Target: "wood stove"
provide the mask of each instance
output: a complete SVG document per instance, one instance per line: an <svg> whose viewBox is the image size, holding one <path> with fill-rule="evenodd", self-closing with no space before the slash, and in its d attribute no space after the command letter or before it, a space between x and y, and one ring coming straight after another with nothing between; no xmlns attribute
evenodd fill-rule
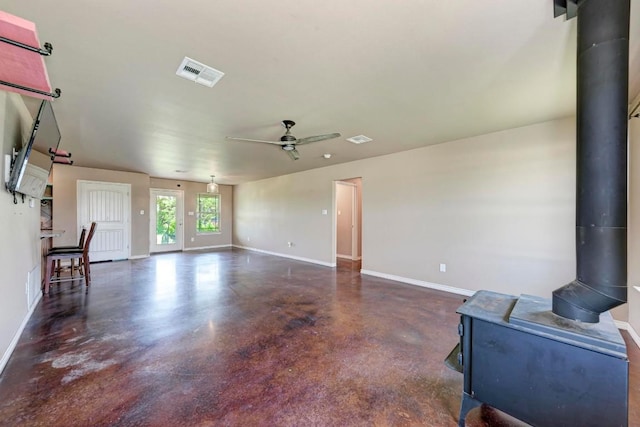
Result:
<svg viewBox="0 0 640 427"><path fill-rule="evenodd" d="M480 290L457 311L462 316L459 328L460 342L446 360L447 365L464 373L464 380L459 425L463 426L467 412L483 402L535 426L628 426L628 361L624 342L608 310L625 303L627 296L627 130L630 0L553 0L555 16L577 17L577 94L576 279L553 292L552 300L526 295L518 297Z"/></svg>
<svg viewBox="0 0 640 427"><path fill-rule="evenodd" d="M628 408L628 362L625 344L609 313L601 314L599 323L592 324L570 321L551 312L551 300L527 295L518 297L487 291L479 291L457 310L461 317L459 328L460 342L447 358L447 365L463 373L464 377L459 426L464 426L468 411L485 403L534 426L578 426L582 427L627 426Z"/></svg>

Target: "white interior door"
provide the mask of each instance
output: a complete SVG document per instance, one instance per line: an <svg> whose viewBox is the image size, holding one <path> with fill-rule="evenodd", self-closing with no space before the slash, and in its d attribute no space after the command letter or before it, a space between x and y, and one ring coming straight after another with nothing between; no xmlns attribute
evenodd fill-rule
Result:
<svg viewBox="0 0 640 427"><path fill-rule="evenodd" d="M88 230L92 222L97 222L97 227L90 245L90 261L96 261L117 260L130 258L130 184L84 181L79 180L77 185L78 209L78 231L84 226Z"/></svg>
<svg viewBox="0 0 640 427"><path fill-rule="evenodd" d="M183 249L183 191L176 190L151 189L150 200L150 234L151 238L150 245L150 252L154 253L157 252L178 251Z"/></svg>

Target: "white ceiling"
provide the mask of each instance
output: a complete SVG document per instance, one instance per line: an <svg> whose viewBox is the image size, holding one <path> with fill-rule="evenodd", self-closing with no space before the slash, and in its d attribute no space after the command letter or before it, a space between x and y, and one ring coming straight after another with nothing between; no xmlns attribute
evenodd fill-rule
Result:
<svg viewBox="0 0 640 427"><path fill-rule="evenodd" d="M64 92L54 106L63 137L60 148L72 152L75 165L146 173L152 176L206 182L213 173L218 183L233 184L375 156L571 115L575 109L575 50L576 20L553 19L552 0L411 0L400 2L389 0L288 0L272 1L220 0L121 0L99 1L63 0L0 0L0 9L36 23L41 42L51 42L55 52L46 60L52 85ZM225 140L225 136L278 140L284 131L279 122L286 118L298 122L292 132L297 138L340 131L343 137L298 147L301 159L294 162L276 145ZM174 75L185 55L226 73L216 87L206 88ZM630 96L640 93L640 0L632 0L631 69ZM363 133L374 141L355 146L344 139ZM322 153L333 153L331 159L323 159Z"/></svg>

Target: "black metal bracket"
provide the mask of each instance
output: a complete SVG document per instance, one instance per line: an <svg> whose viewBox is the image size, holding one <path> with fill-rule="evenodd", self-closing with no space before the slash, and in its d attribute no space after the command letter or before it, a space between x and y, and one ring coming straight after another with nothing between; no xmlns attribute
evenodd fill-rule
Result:
<svg viewBox="0 0 640 427"><path fill-rule="evenodd" d="M50 146L49 150L50 157L53 163L69 165L73 165L74 161L71 158L72 154L63 150L53 149Z"/></svg>
<svg viewBox="0 0 640 427"><path fill-rule="evenodd" d="M37 53L43 56L51 56L53 49L52 45L48 42L44 44L44 49L38 47L34 47L5 37L0 36L0 41L32 52ZM59 98L61 95L61 91L58 87L52 92L47 92L13 83L0 80L0 85L8 86L13 88L22 90L53 98Z"/></svg>
<svg viewBox="0 0 640 427"><path fill-rule="evenodd" d="M568 20L573 18L577 16L578 2L580 0L553 0L554 4L554 19L562 15L566 15L566 19Z"/></svg>
<svg viewBox="0 0 640 427"><path fill-rule="evenodd" d="M40 91L40 90L20 85L0 80L0 85L8 86L11 87L42 95L47 96L54 98L59 98L61 95L61 90L58 88L55 89L53 93L44 91Z"/></svg>
<svg viewBox="0 0 640 427"><path fill-rule="evenodd" d="M43 56L49 56L52 54L53 48L51 44L47 42L44 45L44 50L38 47L34 47L17 41L0 36L0 41L34 52L38 53Z"/></svg>

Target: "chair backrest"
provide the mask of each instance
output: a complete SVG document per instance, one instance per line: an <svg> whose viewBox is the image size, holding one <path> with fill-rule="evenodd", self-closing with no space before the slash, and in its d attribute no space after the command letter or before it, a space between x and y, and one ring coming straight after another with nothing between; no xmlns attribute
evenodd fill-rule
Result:
<svg viewBox="0 0 640 427"><path fill-rule="evenodd" d="M97 227L97 223L96 222L92 222L87 238L83 247L83 255L88 255L90 244L94 234Z"/></svg>
<svg viewBox="0 0 640 427"><path fill-rule="evenodd" d="M83 226L80 236L78 246L79 248L83 248L86 234L86 227Z"/></svg>

